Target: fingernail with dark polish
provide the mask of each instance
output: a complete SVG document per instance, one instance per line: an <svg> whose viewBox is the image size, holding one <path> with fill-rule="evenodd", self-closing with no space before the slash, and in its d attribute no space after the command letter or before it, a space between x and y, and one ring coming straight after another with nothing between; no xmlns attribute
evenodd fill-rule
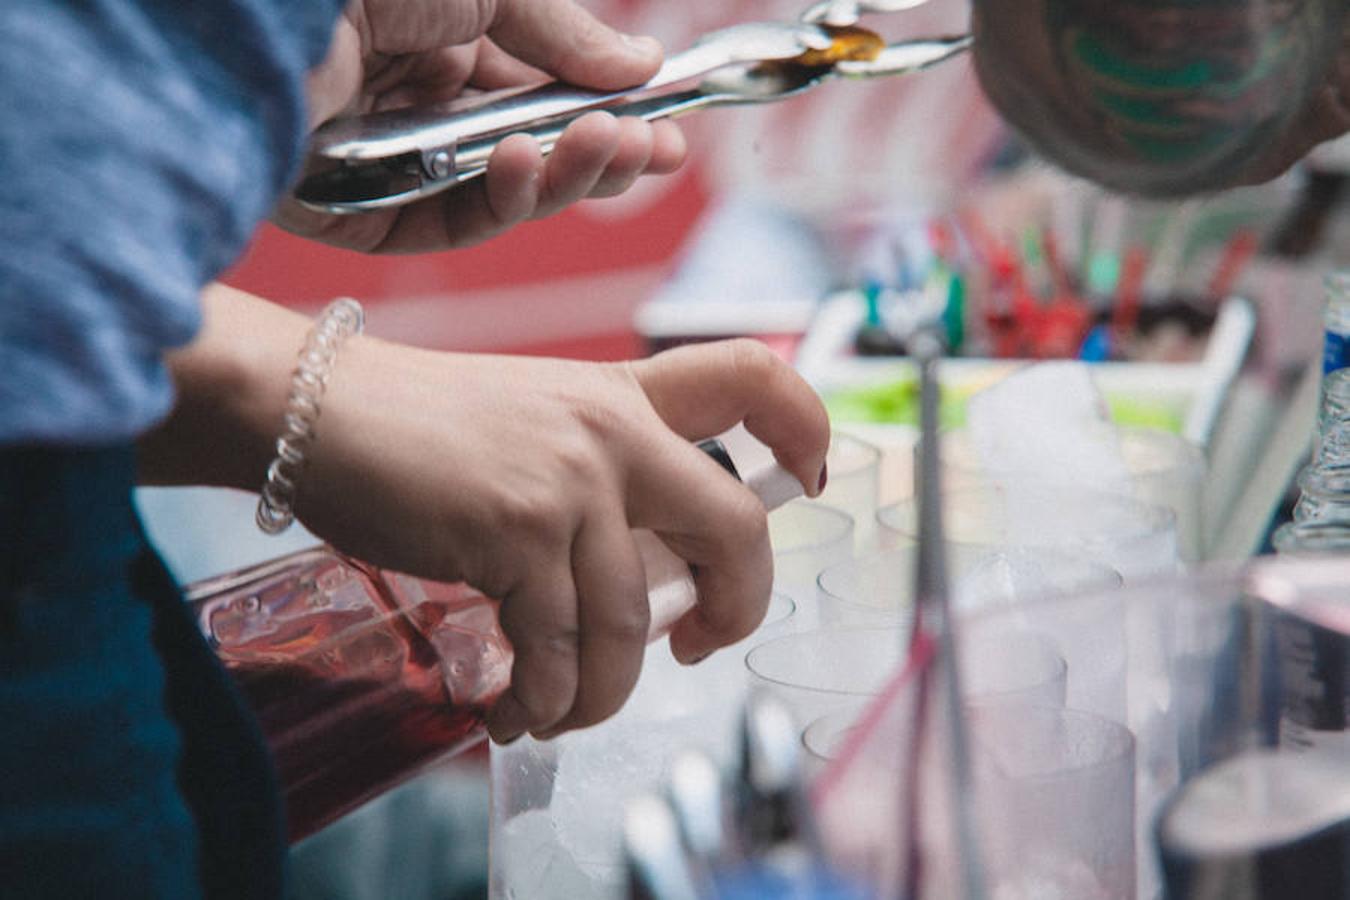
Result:
<svg viewBox="0 0 1350 900"><path fill-rule="evenodd" d="M707 659L712 653L712 651L707 651L685 661L683 665L690 666L697 665Z"/></svg>
<svg viewBox="0 0 1350 900"><path fill-rule="evenodd" d="M823 493L828 481L828 464L826 461L822 466L819 479L817 494Z"/></svg>

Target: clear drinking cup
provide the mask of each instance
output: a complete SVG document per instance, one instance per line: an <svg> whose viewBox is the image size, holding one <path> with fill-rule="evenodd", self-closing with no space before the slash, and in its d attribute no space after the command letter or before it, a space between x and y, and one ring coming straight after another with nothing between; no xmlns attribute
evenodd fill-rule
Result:
<svg viewBox="0 0 1350 900"><path fill-rule="evenodd" d="M918 762L921 784L938 788L917 811L921 871L951 871L973 858L992 876L987 897L1156 898L1164 895L1156 843L1159 817L1190 779L1205 775L1255 745L1346 764L1346 726L1331 728L1345 708L1345 687L1333 662L1344 646L1326 633L1350 634L1344 598L1350 597L1350 562L1343 558L1261 558L1240 566L1212 567L1112 590L983 610L960 618L958 641L1034 636L1048 638L1068 663L1066 710L970 702L978 731L970 737L976 765L976 841L953 835L942 792L945 757L935 753ZM882 896L893 896L915 856L898 804L914 780L914 755L907 752L916 692L897 690L846 734L848 745L817 779L815 795L823 841L851 872L875 879ZM1281 824L1258 820L1217 824L1216 841L1230 836L1225 826L1278 829ZM1197 861L1224 869L1248 862L1227 851ZM1127 781L1128 764L1112 752L1132 738L1133 785ZM944 900L957 894L924 885L915 900ZM995 751L1029 763L991 771ZM1132 878L1122 863L1131 840L1135 851ZM1326 784L1330 793L1350 782L1347 776ZM1133 809L1133 838L1121 822Z"/></svg>
<svg viewBox="0 0 1350 900"><path fill-rule="evenodd" d="M860 706L877 693L906 657L908 644L907 625L887 628L816 629L775 639L755 646L744 658L752 685L766 689L781 698L801 729L826 714Z"/></svg>
<svg viewBox="0 0 1350 900"><path fill-rule="evenodd" d="M853 518L855 525L854 537L856 548L861 552L871 547L875 539L876 526L875 519L880 491L880 467L882 455L880 449L852 435L834 432L826 460L829 478L825 491L817 498L818 502L843 510Z"/></svg>
<svg viewBox="0 0 1350 900"><path fill-rule="evenodd" d="M899 669L908 654L908 623L897 622L893 627L867 628L823 628L781 637L755 646L744 658L753 686L761 686L781 697L803 730L823 716L848 710L859 711ZM1002 639L982 634L958 644L958 657L964 679L964 698L1008 705L1063 705L1067 688L1067 666L1051 641L1039 635L1022 633Z"/></svg>
<svg viewBox="0 0 1350 900"><path fill-rule="evenodd" d="M490 897L497 900L528 897L532 900L619 900L626 895L622 855L621 827L625 802L633 796L659 788L675 755L683 749L700 748L725 767L732 763L747 675L742 658L751 645L788 633L796 609L791 597L775 592L759 629L742 643L721 650L694 667L675 662L664 639L648 647L639 681L621 711L603 723L544 742L526 736L507 746L491 747L492 807Z"/></svg>
<svg viewBox="0 0 1350 900"><path fill-rule="evenodd" d="M1003 548L975 545L952 545L948 559L953 595L959 610L974 610L982 607L1120 586L1123 580L1115 570L1094 561L1042 548ZM817 597L822 623L843 626L886 625L911 616L917 563L917 550L914 545L871 553L833 566L821 572L817 580Z"/></svg>
<svg viewBox="0 0 1350 900"><path fill-rule="evenodd" d="M1119 572L1127 585L1142 578L1176 571L1179 563L1175 514L1169 509L1115 494L1034 482L966 488L943 493L944 523L949 544L1006 547L1035 547L1056 550L1107 565ZM917 504L913 498L883 508L877 513L883 547L911 546L917 542Z"/></svg>
<svg viewBox="0 0 1350 900"><path fill-rule="evenodd" d="M1042 635L1030 633L999 636L985 634L960 639L957 651L960 667L962 693L967 704L1004 707L1021 706L1064 707L1067 693L1068 669L1054 642Z"/></svg>
<svg viewBox="0 0 1350 900"><path fill-rule="evenodd" d="M958 649L965 705L984 707L1063 707L1067 691L1067 665L1051 641L1042 636L1022 633L996 640L983 637L961 643ZM837 708L810 721L803 730L802 743L807 755L808 775L813 777L846 746L872 696L838 700Z"/></svg>
<svg viewBox="0 0 1350 900"><path fill-rule="evenodd" d="M861 701L847 704L835 711L821 716L809 723L802 732L803 761L806 778L812 780L843 751L859 726L859 719L866 707L866 703Z"/></svg>
<svg viewBox="0 0 1350 900"><path fill-rule="evenodd" d="M1078 900L1135 900L1136 875L1134 797L1135 742L1130 730L1117 722L1080 711L1057 707L974 705L967 712L974 775L977 829L982 839L982 861L991 896L1027 897L1038 896L1074 898Z"/></svg>
<svg viewBox="0 0 1350 900"><path fill-rule="evenodd" d="M795 500L769 514L768 524L773 553L775 590L788 595L797 605L797 620L805 628L816 621L814 589L816 578L823 569L853 557L854 550L854 522L847 512L809 500Z"/></svg>
<svg viewBox="0 0 1350 900"><path fill-rule="evenodd" d="M1117 432L1121 454L1133 485L1135 499L1169 508L1175 513L1181 557L1185 562L1194 563L1204 559L1208 535L1204 512L1204 493L1207 465L1203 451L1180 436L1162 430L1132 427L1117 427ZM1054 469L1032 472L1008 470L981 458L967 430L957 429L945 436L942 449L943 457L944 487L949 490L977 487L987 483L1007 484L1012 480L1029 480L1055 484L1062 480Z"/></svg>

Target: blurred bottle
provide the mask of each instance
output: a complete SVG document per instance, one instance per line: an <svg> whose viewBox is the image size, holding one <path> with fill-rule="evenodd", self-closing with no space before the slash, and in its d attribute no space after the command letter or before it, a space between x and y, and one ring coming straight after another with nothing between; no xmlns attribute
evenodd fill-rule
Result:
<svg viewBox="0 0 1350 900"><path fill-rule="evenodd" d="M1328 375L1341 369L1350 368L1350 270L1342 270L1329 275L1326 280L1326 306L1324 316L1324 373Z"/></svg>
<svg viewBox="0 0 1350 900"><path fill-rule="evenodd" d="M1327 375L1324 380L1312 461L1299 475L1299 501L1293 510L1293 522L1276 532L1276 550L1283 552L1314 552L1310 538L1318 537L1321 544L1326 544L1342 529L1343 537L1342 551L1350 552L1350 368L1342 368Z"/></svg>
<svg viewBox="0 0 1350 900"><path fill-rule="evenodd" d="M1276 548L1284 553L1350 553L1350 270L1330 274L1326 280L1326 302L1324 316L1323 382L1311 463L1300 474L1298 481L1301 493L1293 514L1293 522L1276 532Z"/></svg>
<svg viewBox="0 0 1350 900"><path fill-rule="evenodd" d="M1275 615L1274 628L1281 656L1282 710L1280 726L1280 746L1303 752L1329 748L1343 757L1350 749L1350 635L1294 610L1281 610ZM1292 521L1280 527L1274 535L1275 550L1286 556L1350 557L1350 367L1328 368L1324 378L1312 462L1299 476L1300 495ZM1345 347L1344 337L1333 330L1336 322L1350 326L1350 279L1338 275L1328 280L1327 359L1330 364L1335 346Z"/></svg>
<svg viewBox="0 0 1350 900"><path fill-rule="evenodd" d="M486 712L509 683L513 655L497 621L497 602L466 585L433 582L375 568L324 546L193 584L185 590L200 627L255 712L274 757L285 797L290 842L298 841L435 762L482 741ZM649 531L633 532L645 567L651 613L649 640L660 638L697 601L689 566ZM745 480L770 510L802 492L795 478L773 463ZM736 474L720 443L711 442L703 449Z"/></svg>

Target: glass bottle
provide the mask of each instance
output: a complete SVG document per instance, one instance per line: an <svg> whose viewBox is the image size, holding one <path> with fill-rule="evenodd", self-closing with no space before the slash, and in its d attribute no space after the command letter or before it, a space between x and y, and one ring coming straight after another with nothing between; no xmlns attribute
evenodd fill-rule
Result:
<svg viewBox="0 0 1350 900"><path fill-rule="evenodd" d="M320 546L191 585L185 590L201 629L254 710L275 759L286 803L289 841L298 841L438 760L468 748L485 738L485 713L509 683L513 653L497 621L497 603L467 585L439 583L379 569ZM661 637L695 603L696 594L688 566L649 531L633 532L646 569L651 615L650 641ZM744 480L770 510L802 492L796 478L773 463ZM725 450L718 444L707 452L728 466Z"/></svg>

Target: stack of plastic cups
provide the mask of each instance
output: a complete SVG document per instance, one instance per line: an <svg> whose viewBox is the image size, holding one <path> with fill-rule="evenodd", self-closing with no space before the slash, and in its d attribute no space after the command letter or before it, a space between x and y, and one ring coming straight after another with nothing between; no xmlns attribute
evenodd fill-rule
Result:
<svg viewBox="0 0 1350 900"><path fill-rule="evenodd" d="M1346 718L1344 669L1326 664L1350 649L1350 625L1341 614L1350 584L1350 569L1340 560L1263 560L1243 569L1214 567L1167 580L981 611L962 619L962 641L1029 639L1051 642L1068 664L1066 704L968 705L979 847L968 848L948 839L921 844L923 872L942 872L973 849L985 868L987 896L1192 900L1216 897L1344 899L1350 880L1346 851L1350 846L1350 725ZM825 842L835 857L860 872L889 872L888 862L904 865L905 834L894 798L910 783L912 754L907 754L910 721L883 708L836 739L835 760L817 782L816 798ZM944 809L931 801L920 807L921 827L942 835ZM1159 783L1153 762L1176 758L1181 766ZM923 885L917 898L959 896L944 885ZM1130 702L1135 694L1166 694L1166 708ZM1302 623L1306 635L1297 641L1282 638L1290 620ZM887 701L904 710L913 695L887 689ZM926 765L937 778L944 758L930 753ZM1160 646L1134 639L1153 634Z"/></svg>
<svg viewBox="0 0 1350 900"><path fill-rule="evenodd" d="M778 696L801 727L809 777L818 774L854 725L857 716L904 664L912 620L916 564L913 546L868 554L824 569L816 581L820 626L758 645L745 657L752 684ZM957 603L964 611L990 604L1008 605L1034 598L1120 587L1122 577L1109 567L1048 551L965 546L953 554L952 565ZM1063 706L1067 673L1063 660L1052 646L1039 640L980 641L963 644L959 656L967 700L1001 704L1015 702Z"/></svg>

